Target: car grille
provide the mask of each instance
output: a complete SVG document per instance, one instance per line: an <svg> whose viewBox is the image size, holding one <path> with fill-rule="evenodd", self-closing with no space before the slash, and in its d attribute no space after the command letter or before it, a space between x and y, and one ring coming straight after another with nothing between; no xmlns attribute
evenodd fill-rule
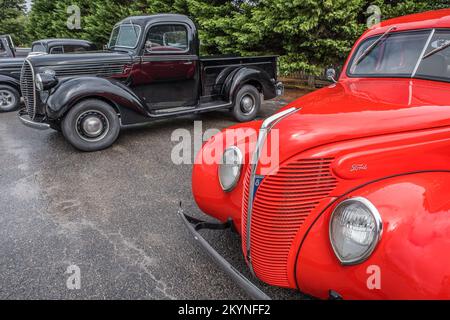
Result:
<svg viewBox="0 0 450 320"><path fill-rule="evenodd" d="M294 239L307 218L323 198L328 197L337 185L337 180L332 174L330 166L333 160L329 158L313 159L303 159L299 158L282 165L277 174L265 177L255 196L252 213L251 230L251 261L253 269L258 278L271 285L283 287L290 287L288 278L288 258ZM247 219L250 177L250 170L246 173L243 203L243 223L243 247L245 253L247 233Z"/></svg>
<svg viewBox="0 0 450 320"><path fill-rule="evenodd" d="M36 115L36 92L34 82L34 73L31 64L28 60L25 60L21 72L20 82L21 90L24 101L26 108L28 114L31 119L34 119Z"/></svg>

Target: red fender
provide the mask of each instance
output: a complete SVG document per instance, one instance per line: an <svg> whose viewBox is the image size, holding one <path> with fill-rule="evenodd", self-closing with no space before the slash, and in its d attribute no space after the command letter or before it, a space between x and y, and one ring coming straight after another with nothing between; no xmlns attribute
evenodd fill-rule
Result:
<svg viewBox="0 0 450 320"><path fill-rule="evenodd" d="M343 198L339 199L322 214L308 232L299 253L295 272L300 291L322 298L328 298L330 290L336 291L345 299L450 299L450 198L448 194L450 187L450 172L429 172L395 177L373 183L353 192L344 198L365 197L377 207L383 220L383 235L375 251L367 261L355 266L342 266L331 248L329 237L329 224L332 211ZM380 287L374 289L374 277L379 275Z"/></svg>
<svg viewBox="0 0 450 320"><path fill-rule="evenodd" d="M248 168L249 162L249 155L253 149L250 140L256 143L258 131L261 126L261 120L239 125L227 129L216 135L206 142L201 151L197 156L193 167L192 184L194 199L201 210L211 216L223 222L231 218L237 230L241 232L241 213L244 178ZM244 164L241 171L241 176L236 188L230 192L224 192L220 185L218 174L219 164L223 154L224 150L231 146L238 146L244 156ZM234 136L234 140L229 138Z"/></svg>

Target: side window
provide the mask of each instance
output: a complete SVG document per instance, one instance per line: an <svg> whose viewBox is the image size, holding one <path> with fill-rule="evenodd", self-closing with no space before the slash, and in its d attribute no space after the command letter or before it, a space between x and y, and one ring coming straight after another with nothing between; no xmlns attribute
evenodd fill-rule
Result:
<svg viewBox="0 0 450 320"><path fill-rule="evenodd" d="M418 76L448 81L450 80L450 31L436 31L431 41L429 46L426 50L424 58L421 62L416 74Z"/></svg>
<svg viewBox="0 0 450 320"><path fill-rule="evenodd" d="M62 54L64 53L63 48L62 46L56 46L52 48L51 49L49 53L52 54Z"/></svg>
<svg viewBox="0 0 450 320"><path fill-rule="evenodd" d="M41 44L40 43L38 44L33 45L31 52L41 52L45 53L46 51L45 47Z"/></svg>
<svg viewBox="0 0 450 320"><path fill-rule="evenodd" d="M5 52L6 51L2 41L0 41L0 54Z"/></svg>
<svg viewBox="0 0 450 320"><path fill-rule="evenodd" d="M82 46L72 45L67 45L65 46L64 47L64 53L74 53L85 52L86 50L86 48Z"/></svg>
<svg viewBox="0 0 450 320"><path fill-rule="evenodd" d="M188 40L188 31L186 27L182 25L159 25L151 28L148 33L146 40L145 47L145 54L154 53L182 53L188 51L189 47Z"/></svg>

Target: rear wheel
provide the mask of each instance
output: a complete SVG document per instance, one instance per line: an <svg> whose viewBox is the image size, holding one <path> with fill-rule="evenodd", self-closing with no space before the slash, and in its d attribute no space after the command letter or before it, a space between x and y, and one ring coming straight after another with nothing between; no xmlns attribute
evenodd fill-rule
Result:
<svg viewBox="0 0 450 320"><path fill-rule="evenodd" d="M246 122L251 121L255 119L261 107L261 95L257 88L251 85L245 85L240 89L236 95L235 105L232 111L233 115L237 121L242 122Z"/></svg>
<svg viewBox="0 0 450 320"><path fill-rule="evenodd" d="M62 122L61 129L64 136L74 147L82 151L90 152L102 150L111 146L117 140L120 130L120 122L117 113L110 105L103 101L94 99L90 99L81 102L74 106L66 115Z"/></svg>
<svg viewBox="0 0 450 320"><path fill-rule="evenodd" d="M0 112L9 112L18 109L20 102L20 95L18 91L18 90L11 86L7 85L0 85Z"/></svg>

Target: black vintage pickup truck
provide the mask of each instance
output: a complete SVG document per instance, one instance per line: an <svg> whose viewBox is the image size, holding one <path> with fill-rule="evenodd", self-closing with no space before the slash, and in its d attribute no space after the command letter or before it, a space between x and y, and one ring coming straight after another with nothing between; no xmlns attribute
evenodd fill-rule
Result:
<svg viewBox="0 0 450 320"><path fill-rule="evenodd" d="M31 55L54 54L73 53L91 51L97 50L95 45L88 41L73 39L46 39L33 42L31 49L20 49L15 47L9 35L0 36L0 112L9 112L17 109L20 103L21 94L20 91L20 76L22 67L26 56Z"/></svg>
<svg viewBox="0 0 450 320"><path fill-rule="evenodd" d="M122 127L164 118L223 109L229 109L238 121L249 121L256 117L263 99L271 99L282 93L283 87L277 80L277 57L271 57L199 57L199 41L196 26L188 17L182 15L163 14L159 15L130 17L118 23L113 29L107 51L100 53L30 57L25 62L21 76L21 86L26 106L19 114L21 120L25 125L38 129L50 129L61 130L65 138L75 147L83 151L97 151L111 146L117 138Z"/></svg>

